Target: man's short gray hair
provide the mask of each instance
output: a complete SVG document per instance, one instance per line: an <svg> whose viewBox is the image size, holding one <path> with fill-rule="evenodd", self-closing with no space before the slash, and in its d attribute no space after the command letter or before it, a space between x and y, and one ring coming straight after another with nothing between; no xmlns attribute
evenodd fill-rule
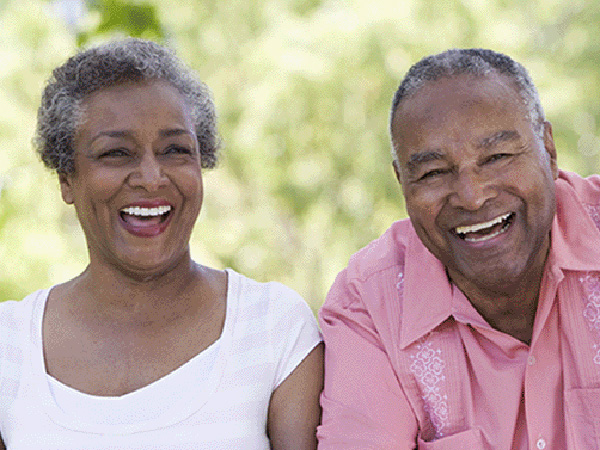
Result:
<svg viewBox="0 0 600 450"><path fill-rule="evenodd" d="M487 49L451 49L441 53L425 57L411 67L405 76L395 94L393 99L390 117L390 130L392 130L394 120L400 103L415 93L427 83L435 81L443 77L448 78L461 75L485 76L494 73L505 75L512 81L526 108L535 131L541 136L543 135L544 112L540 102L538 93L527 71L523 66L506 55ZM394 159L398 158L392 136L392 152Z"/></svg>
<svg viewBox="0 0 600 450"><path fill-rule="evenodd" d="M216 128L216 115L214 105L209 90L169 49L150 41L139 39L129 38L124 40L114 41L82 51L70 58L62 65L55 69L43 92L41 104L38 110L38 121L34 143L45 165L59 173L73 173L75 169L73 142L77 127L81 121L82 104L91 94L106 88L129 82L138 83L163 80L168 82L178 90L190 109L194 123L203 168L213 168L217 161L217 152L220 143Z"/></svg>

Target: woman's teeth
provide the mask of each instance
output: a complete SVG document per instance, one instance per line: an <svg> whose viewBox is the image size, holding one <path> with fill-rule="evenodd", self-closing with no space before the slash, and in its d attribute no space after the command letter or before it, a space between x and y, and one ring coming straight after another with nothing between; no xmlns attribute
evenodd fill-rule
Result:
<svg viewBox="0 0 600 450"><path fill-rule="evenodd" d="M161 205L161 206L150 208L146 208L137 206L124 208L121 211L122 213L135 216L147 217L150 216L161 216L167 213L172 209L170 205Z"/></svg>

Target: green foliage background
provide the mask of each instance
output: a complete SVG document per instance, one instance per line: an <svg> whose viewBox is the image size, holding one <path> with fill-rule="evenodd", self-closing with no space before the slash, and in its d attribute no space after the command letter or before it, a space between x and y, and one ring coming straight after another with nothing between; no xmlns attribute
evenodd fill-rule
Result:
<svg viewBox="0 0 600 450"><path fill-rule="evenodd" d="M40 92L51 71L79 47L117 36L136 35L170 44L212 89L219 113L220 131L225 144L219 168L205 175L205 205L193 235L192 250L197 261L221 268L230 267L259 280L277 280L296 288L317 310L337 272L343 268L351 254L382 233L393 221L405 216L401 193L391 169L387 131L388 109L394 90L408 67L423 56L452 47L488 47L507 53L526 65L537 85L549 120L553 123L561 167L586 175L599 172L600 83L600 3L595 0L458 0L454 1L404 0L81 0L81 15L74 14L77 0L0 0L0 300L22 298L27 292L75 277L88 263L85 242L72 209L61 203L55 176L43 168L30 146Z"/></svg>

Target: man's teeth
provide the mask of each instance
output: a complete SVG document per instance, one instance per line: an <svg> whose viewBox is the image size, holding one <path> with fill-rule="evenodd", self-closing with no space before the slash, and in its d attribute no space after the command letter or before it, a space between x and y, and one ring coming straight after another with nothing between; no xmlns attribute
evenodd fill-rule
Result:
<svg viewBox="0 0 600 450"><path fill-rule="evenodd" d="M124 208L120 211L126 214L137 216L141 216L145 217L150 216L160 216L165 214L171 210L171 205L162 205L157 207L151 208L146 208L137 206Z"/></svg>
<svg viewBox="0 0 600 450"><path fill-rule="evenodd" d="M510 213L497 217L487 222L480 223L472 225L467 226L457 227L455 230L457 234L463 234L477 232L494 226L501 223L510 217L511 213Z"/></svg>

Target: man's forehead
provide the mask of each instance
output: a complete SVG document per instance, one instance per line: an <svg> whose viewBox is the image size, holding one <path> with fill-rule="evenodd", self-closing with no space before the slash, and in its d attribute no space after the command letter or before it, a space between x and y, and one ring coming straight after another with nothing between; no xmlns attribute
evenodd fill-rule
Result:
<svg viewBox="0 0 600 450"><path fill-rule="evenodd" d="M510 130L501 130L493 133L480 139L477 145L479 148L486 149L495 147L498 143L507 142L518 140L521 136L517 130L512 129Z"/></svg>
<svg viewBox="0 0 600 450"><path fill-rule="evenodd" d="M479 138L489 138L491 143L493 133L507 131L511 129L495 123L509 115L517 120L530 121L527 108L517 91L506 76L493 74L484 76L461 75L429 83L399 104L391 128L393 140L398 145L408 137L413 139L421 137L419 132L436 137L441 143L453 137L435 134L448 124L457 124L462 121L462 126L470 128L479 127L481 131ZM460 135L461 128L457 128L456 132Z"/></svg>
<svg viewBox="0 0 600 450"><path fill-rule="evenodd" d="M402 114L413 108L416 103L435 109L449 100L455 102L459 101L467 105L477 101L477 98L485 94L491 97L495 95L499 98L508 95L515 98L520 97L517 88L509 77L494 72L484 75L462 74L442 77L434 80L428 81L398 104L396 112Z"/></svg>

